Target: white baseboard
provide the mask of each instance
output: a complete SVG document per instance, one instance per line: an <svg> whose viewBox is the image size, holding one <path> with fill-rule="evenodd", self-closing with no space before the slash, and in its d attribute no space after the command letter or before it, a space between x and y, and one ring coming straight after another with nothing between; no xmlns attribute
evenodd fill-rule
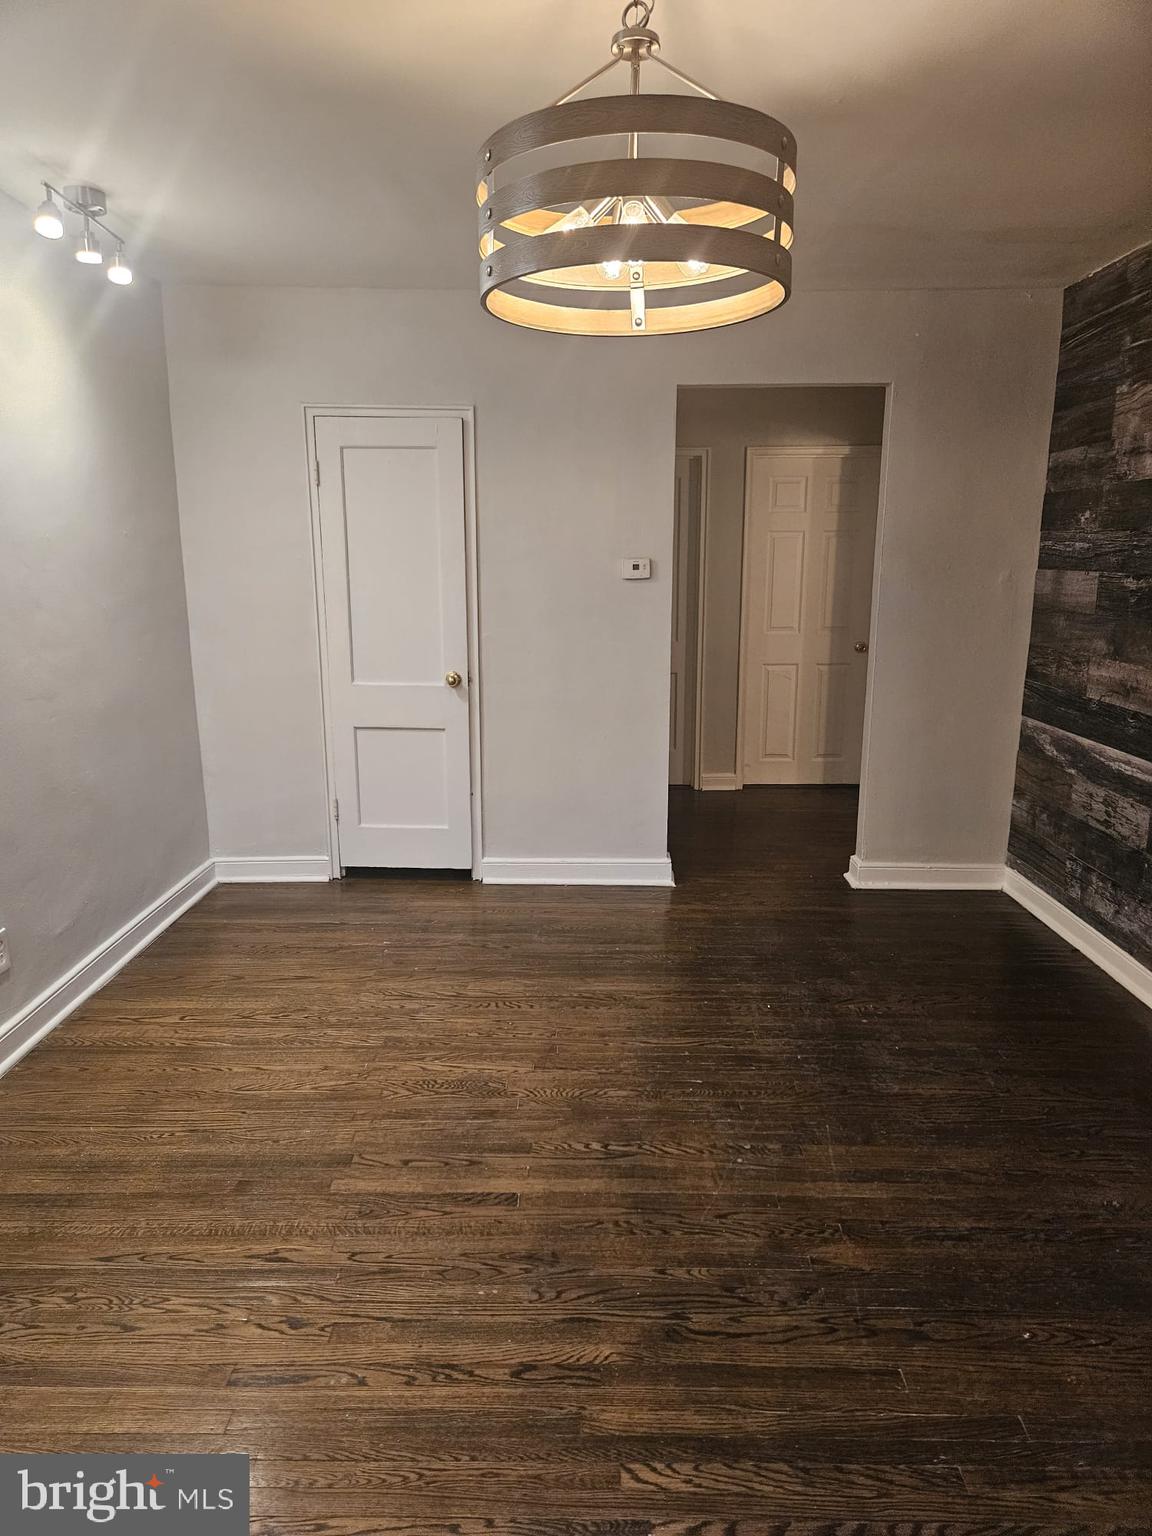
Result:
<svg viewBox="0 0 1152 1536"><path fill-rule="evenodd" d="M735 773L702 773L700 777L700 788L707 791L718 790L735 790L740 787Z"/></svg>
<svg viewBox="0 0 1152 1536"><path fill-rule="evenodd" d="M224 883L327 881L331 879L331 866L328 856L302 856L234 857L228 856L215 858L216 876L219 882Z"/></svg>
<svg viewBox="0 0 1152 1536"><path fill-rule="evenodd" d="M1015 870L1008 868L1004 872L1003 887L1004 892L1053 930L1148 1006L1152 1008L1152 972L1092 926Z"/></svg>
<svg viewBox="0 0 1152 1536"><path fill-rule="evenodd" d="M860 889L875 889L1002 890L1004 881L1004 868L1003 864L883 863L865 861L853 854L844 878L852 887Z"/></svg>
<svg viewBox="0 0 1152 1536"><path fill-rule="evenodd" d="M209 860L192 872L95 949L0 1028L0 1076L7 1071L55 1027L109 980L217 883L213 861Z"/></svg>
<svg viewBox="0 0 1152 1536"><path fill-rule="evenodd" d="M538 884L670 887L674 885L671 860L665 857L656 859L602 860L580 858L562 859L518 859L484 858L481 862L480 880L496 884Z"/></svg>

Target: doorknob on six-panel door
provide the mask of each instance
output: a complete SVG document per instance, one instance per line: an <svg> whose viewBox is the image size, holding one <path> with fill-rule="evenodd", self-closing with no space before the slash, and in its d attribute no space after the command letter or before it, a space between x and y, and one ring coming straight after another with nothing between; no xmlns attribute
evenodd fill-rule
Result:
<svg viewBox="0 0 1152 1536"><path fill-rule="evenodd" d="M857 641L854 646L854 650L858 653L865 653L868 649L868 645L866 641Z"/></svg>
<svg viewBox="0 0 1152 1536"><path fill-rule="evenodd" d="M445 673L445 683L450 687L454 688L459 686L462 681L462 675L454 669Z"/></svg>

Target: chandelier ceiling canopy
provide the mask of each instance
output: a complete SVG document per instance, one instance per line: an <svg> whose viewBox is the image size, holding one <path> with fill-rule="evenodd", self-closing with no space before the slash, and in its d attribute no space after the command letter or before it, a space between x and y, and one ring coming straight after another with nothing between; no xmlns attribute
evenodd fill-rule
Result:
<svg viewBox="0 0 1152 1536"><path fill-rule="evenodd" d="M660 37L649 27L654 0L632 0L611 45L612 58L549 106L521 117L498 130L481 149L476 197L479 212L481 299L488 312L511 323L546 331L593 336L669 334L724 326L764 314L783 303L790 292L796 145L790 130L764 112L725 102L660 56ZM641 93L641 66L658 64L697 95ZM586 88L619 64L629 70L629 93L577 99ZM685 159L684 140L700 155Z"/></svg>

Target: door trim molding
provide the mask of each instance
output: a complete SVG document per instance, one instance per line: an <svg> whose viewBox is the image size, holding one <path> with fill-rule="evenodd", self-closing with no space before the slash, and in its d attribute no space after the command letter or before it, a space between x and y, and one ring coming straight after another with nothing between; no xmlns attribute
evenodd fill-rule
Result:
<svg viewBox="0 0 1152 1536"><path fill-rule="evenodd" d="M882 444L818 445L814 446L749 444L745 448L745 463L741 553L740 612L738 655L735 788L744 789L745 694L749 567L748 555L750 536L749 500L751 482L750 463L755 456L847 457L864 451L876 454L880 468L873 552L873 573L869 622L868 660L866 671L858 820L858 840L865 794L866 753L870 719L881 531L884 504L886 436Z"/></svg>
<svg viewBox="0 0 1152 1536"><path fill-rule="evenodd" d="M676 458L698 459L700 463L700 487L697 578L697 603L694 618L695 625L694 736L690 779L691 787L698 790L707 787L702 767L703 749L703 720L705 689L704 664L704 648L707 613L707 541L712 452L710 447L676 447Z"/></svg>
<svg viewBox="0 0 1152 1536"><path fill-rule="evenodd" d="M671 887L674 883L671 859L666 857L624 860L577 858L541 859L484 858L481 879L492 884L646 886Z"/></svg>
<svg viewBox="0 0 1152 1536"><path fill-rule="evenodd" d="M322 570L322 542L317 481L318 468L315 426L317 418L341 417L412 418L456 418L462 422L465 529L466 599L467 603L469 744L470 748L472 877L480 880L483 854L481 693L482 683L480 666L475 436L475 406L379 406L316 404L303 407L312 553L312 570L319 659L325 790L328 826L328 878L341 879L334 785L335 738L329 701L331 689Z"/></svg>

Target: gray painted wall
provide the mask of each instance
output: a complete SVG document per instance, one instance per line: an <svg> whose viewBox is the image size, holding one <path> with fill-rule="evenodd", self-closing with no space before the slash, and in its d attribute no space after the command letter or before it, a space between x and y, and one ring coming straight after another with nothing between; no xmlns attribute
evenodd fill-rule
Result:
<svg viewBox="0 0 1152 1536"><path fill-rule="evenodd" d="M523 332L484 317L474 293L188 287L167 290L165 304L182 529L213 852L223 856L324 854L327 830L303 405L476 405L485 853L497 857L660 857L665 853L672 502L678 385L891 383L882 556L886 584L874 625L872 715L860 852L879 861L1002 862L1006 841L1059 327L1059 291L799 293L772 318L703 336L599 342ZM618 560L636 554L654 558L652 582L621 582Z"/></svg>
<svg viewBox="0 0 1152 1536"><path fill-rule="evenodd" d="M745 453L748 446L808 446L879 445L883 436L884 388L778 388L772 389L681 389L677 409L677 447L711 449L708 499L707 579L701 768L704 773L731 773L735 770L745 476Z"/></svg>
<svg viewBox="0 0 1152 1536"><path fill-rule="evenodd" d="M0 1026L200 863L207 856L207 836L181 565L160 298L146 281L121 290L72 260L64 244L50 245L32 235L27 210L0 198L0 645L0 925L7 926L13 966L0 980Z"/></svg>

